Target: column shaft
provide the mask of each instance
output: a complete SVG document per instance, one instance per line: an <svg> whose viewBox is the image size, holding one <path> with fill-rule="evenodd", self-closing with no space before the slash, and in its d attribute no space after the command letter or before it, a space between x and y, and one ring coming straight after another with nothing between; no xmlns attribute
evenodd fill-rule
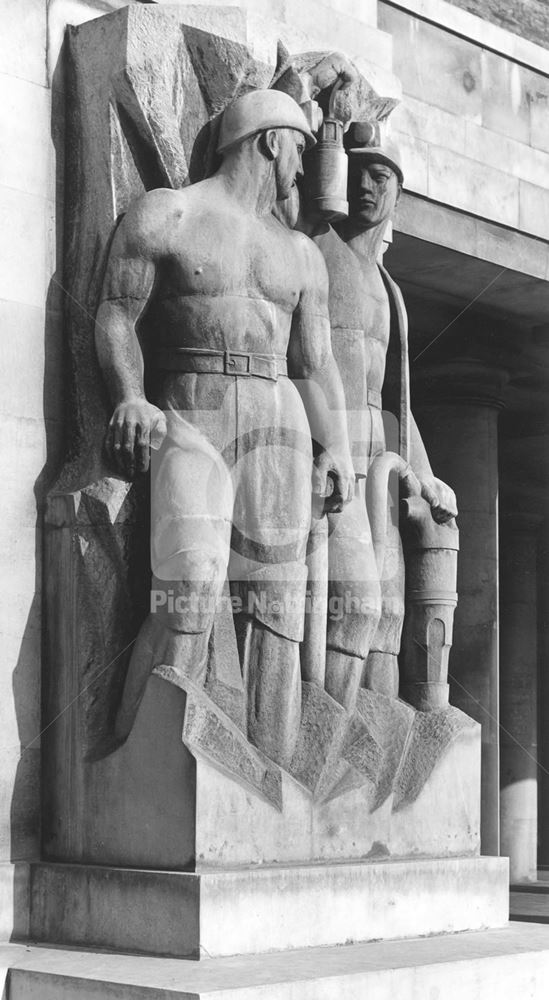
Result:
<svg viewBox="0 0 549 1000"><path fill-rule="evenodd" d="M537 875L537 685L537 556L539 521L527 515L502 518L501 536L500 591L501 624L500 629L501 819L501 853L510 858L510 876L512 882L535 879Z"/></svg>
<svg viewBox="0 0 549 1000"><path fill-rule="evenodd" d="M498 396L479 391L478 381L468 397L466 382L458 386L450 371L437 385L438 391L432 401L424 395L416 414L434 473L455 489L459 507L460 551L458 565L458 605L455 617L453 649L450 655L451 702L482 724L482 800L481 841L483 854L497 855L499 850L498 615ZM440 399L446 384L449 398Z"/></svg>

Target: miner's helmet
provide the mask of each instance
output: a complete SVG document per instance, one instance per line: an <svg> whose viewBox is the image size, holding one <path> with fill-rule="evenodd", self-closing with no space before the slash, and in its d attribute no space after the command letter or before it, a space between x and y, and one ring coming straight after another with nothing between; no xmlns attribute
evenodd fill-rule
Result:
<svg viewBox="0 0 549 1000"><path fill-rule="evenodd" d="M347 153L351 156L359 156L371 162L384 163L393 169L401 185L404 180L400 153L395 143L386 138L381 144L374 127L370 122L352 122L344 138L344 142Z"/></svg>
<svg viewBox="0 0 549 1000"><path fill-rule="evenodd" d="M316 141L303 112L295 100L284 92L273 90L254 90L238 98L224 110L221 121L217 151L221 155L237 144L257 133L268 129L287 128L297 130L303 134L308 149L313 147Z"/></svg>

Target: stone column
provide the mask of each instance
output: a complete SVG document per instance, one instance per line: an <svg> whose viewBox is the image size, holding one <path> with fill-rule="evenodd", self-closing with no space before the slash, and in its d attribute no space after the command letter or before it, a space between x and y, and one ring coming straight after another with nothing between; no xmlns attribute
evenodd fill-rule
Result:
<svg viewBox="0 0 549 1000"><path fill-rule="evenodd" d="M538 869L549 870L549 657L549 518L545 519L540 535L540 547L538 569L538 657L539 668L538 683L538 715L539 721L538 754L539 767L538 772L538 798L539 824Z"/></svg>
<svg viewBox="0 0 549 1000"><path fill-rule="evenodd" d="M500 670L501 854L510 858L510 873L511 883L537 878L537 799L538 793L537 770L538 645L537 632L537 567L538 541L541 518L528 513L517 513L501 517L500 556Z"/></svg>
<svg viewBox="0 0 549 1000"><path fill-rule="evenodd" d="M435 475L453 487L458 498L460 539L458 570L458 599L449 672L451 702L482 724L482 778L481 847L483 855L499 855L498 610L498 417L508 376L506 372L475 361L459 360L423 369L414 379L412 405Z"/></svg>

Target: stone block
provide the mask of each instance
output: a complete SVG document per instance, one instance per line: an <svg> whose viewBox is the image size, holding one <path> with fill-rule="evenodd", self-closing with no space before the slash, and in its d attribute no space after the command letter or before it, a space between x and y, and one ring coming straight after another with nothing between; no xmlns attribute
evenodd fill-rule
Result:
<svg viewBox="0 0 549 1000"><path fill-rule="evenodd" d="M34 863L31 867L31 939L51 943L212 959L222 956L245 955L392 938L403 938L503 926L508 918L507 859L494 858L461 858L457 859L419 859L396 863L348 864L225 871L197 874Z"/></svg>
<svg viewBox="0 0 549 1000"><path fill-rule="evenodd" d="M405 100L392 112L390 120L392 129L418 139L462 154L466 154L466 131L467 121L456 114L450 113L435 106L407 95Z"/></svg>
<svg viewBox="0 0 549 1000"><path fill-rule="evenodd" d="M54 204L41 197L6 187L0 187L0 254L3 264L0 274L0 299L22 302L32 306L44 307L50 271L49 266L54 259L53 246Z"/></svg>
<svg viewBox="0 0 549 1000"><path fill-rule="evenodd" d="M5 698L0 705L0 728L3 734L3 745L18 750L18 746L40 748L40 672L41 644L40 597L31 595L32 602L25 622L22 627L18 621L11 622L8 615L3 623L4 629L0 631L0 642L2 650L2 672L6 680L11 678L13 690L13 698Z"/></svg>
<svg viewBox="0 0 549 1000"><path fill-rule="evenodd" d="M382 4L379 9L379 27L390 34L393 40L393 71L401 80L404 93L427 103L431 103L455 115L480 122L482 102L481 93L481 51L478 47L431 24L410 16L407 12Z"/></svg>
<svg viewBox="0 0 549 1000"><path fill-rule="evenodd" d="M549 52L539 44L531 41L521 33L502 27L483 16L483 5L487 4L493 14L505 18L504 7L510 5L510 0L503 3L498 0L481 0L476 2L461 0L449 3L443 0L399 0L397 5L410 13L438 25L445 30L467 39L484 48L490 49L523 65L534 67L542 73L549 75ZM535 21L536 13L535 8L543 8L545 0L533 0L532 5L526 0L528 7L521 5L524 14L532 14ZM380 0L380 8L386 7L386 0Z"/></svg>
<svg viewBox="0 0 549 1000"><path fill-rule="evenodd" d="M519 222L520 228L544 240L549 240L549 192L548 188L520 181L520 205Z"/></svg>
<svg viewBox="0 0 549 1000"><path fill-rule="evenodd" d="M482 90L482 111L481 124L486 128L525 143L530 141L530 116L528 90L530 75L529 71L515 63L487 50L482 50L481 86Z"/></svg>
<svg viewBox="0 0 549 1000"><path fill-rule="evenodd" d="M46 340L44 312L41 308L21 302L4 300L0 300L0 324L3 334L0 345L0 414L15 417L42 420L45 412L54 419L59 419L64 415L62 411L63 399L62 368L61 364L62 346L57 327L54 335L48 330L49 335Z"/></svg>
<svg viewBox="0 0 549 1000"><path fill-rule="evenodd" d="M0 533L4 530L8 532L36 526L37 509L34 488L46 461L46 434L43 420L7 415L3 417L0 449L3 460L3 470L5 495ZM14 538L13 545L18 541Z"/></svg>
<svg viewBox="0 0 549 1000"><path fill-rule="evenodd" d="M34 526L21 527L17 536L12 535L13 523L8 530L4 529L0 531L2 550L0 554L0 633L20 640L22 636L30 636L31 629L35 637L40 625L37 613L40 589L37 585L37 576L40 570L40 565L36 558L37 532Z"/></svg>
<svg viewBox="0 0 549 1000"><path fill-rule="evenodd" d="M549 155L541 150L536 150L525 144L469 122L465 122L466 150L467 156L533 184L544 187L549 173Z"/></svg>
<svg viewBox="0 0 549 1000"><path fill-rule="evenodd" d="M5 862L38 857L40 845L40 759L39 748L30 748L24 752L16 741L12 746L4 747L0 752L1 777L0 782L0 861Z"/></svg>
<svg viewBox="0 0 549 1000"><path fill-rule="evenodd" d="M51 92L38 84L1 73L0 78L0 184L30 194L46 197L50 196L54 167L51 134Z"/></svg>
<svg viewBox="0 0 549 1000"><path fill-rule="evenodd" d="M0 928L1 940L6 941L12 939L12 935L17 939L27 939L29 931L30 901L30 870L28 864L22 863L13 864L8 861L0 863Z"/></svg>
<svg viewBox="0 0 549 1000"><path fill-rule="evenodd" d="M391 135L396 142L401 153L404 177L404 183L405 189L421 195L427 195L428 189L429 167L429 145L423 139L413 135L391 129Z"/></svg>
<svg viewBox="0 0 549 1000"><path fill-rule="evenodd" d="M59 669L60 694L49 704L53 716L60 715L45 732L45 781L48 793L44 824L44 848L47 858L85 863L200 871L227 866L276 864L384 857L406 857L419 853L435 856L474 854L479 848L479 728L466 718L451 742L431 756L432 771L396 813L393 809L391 789L405 746L411 708L402 705L402 727L393 726L398 703L386 698L387 713L372 712L378 723L379 735L365 733L382 748L381 758L366 747L363 764L351 751L348 762L363 779L340 788L338 796L320 800L289 775L267 766L263 779L250 758L257 754L229 722L225 724L226 736L231 737L233 757L241 739L240 767L231 766L229 754L218 760L209 746L201 747L193 720L190 744L194 758L182 741L187 694L158 676L151 677L128 742L102 761L86 762L81 752L69 750L81 730L83 705L76 671L71 686L63 687L63 674ZM305 744L296 760L318 784L324 780L322 763L312 769ZM393 736L381 731L386 716L391 720ZM282 786L273 799L275 774ZM211 722L219 728L222 712ZM219 732L216 744L223 746L224 737Z"/></svg>
<svg viewBox="0 0 549 1000"><path fill-rule="evenodd" d="M392 40L389 34L369 25L342 11L334 14L329 3L320 4L312 0L284 0L284 21L291 29L304 32L312 38L306 49L310 49L318 45L327 49L340 49L352 59L359 55L388 71L392 71Z"/></svg>
<svg viewBox="0 0 549 1000"><path fill-rule="evenodd" d="M42 0L28 0L23 5L16 0L4 0L2 7L2 31L0 37L0 61L3 73L35 83L46 87L47 10Z"/></svg>
<svg viewBox="0 0 549 1000"><path fill-rule="evenodd" d="M491 167L479 163L448 150L433 146L429 150L429 178L428 191L429 197L462 210L515 228L519 227L519 180Z"/></svg>
<svg viewBox="0 0 549 1000"><path fill-rule="evenodd" d="M530 95L530 142L532 146L549 153L549 131L547 124L549 113L549 89L546 78L537 77L536 82L536 86L531 88Z"/></svg>
<svg viewBox="0 0 549 1000"><path fill-rule="evenodd" d="M404 192L399 200L393 225L396 233L401 232L431 242L469 253L475 244L477 228L477 220L445 206L438 205Z"/></svg>
<svg viewBox="0 0 549 1000"><path fill-rule="evenodd" d="M477 227L476 247L478 256L482 259L492 261L497 264L512 270L518 269L521 274L532 276L546 280L549 276L549 255L547 247L537 239L533 239L521 233L510 231L484 222Z"/></svg>
<svg viewBox="0 0 549 1000"><path fill-rule="evenodd" d="M335 13L348 15L373 27L377 27L377 0L328 0L327 4Z"/></svg>
<svg viewBox="0 0 549 1000"><path fill-rule="evenodd" d="M402 86L399 78L388 70L377 65L366 56L357 56L354 60L355 64L377 93L386 97L392 97L398 101L402 101Z"/></svg>

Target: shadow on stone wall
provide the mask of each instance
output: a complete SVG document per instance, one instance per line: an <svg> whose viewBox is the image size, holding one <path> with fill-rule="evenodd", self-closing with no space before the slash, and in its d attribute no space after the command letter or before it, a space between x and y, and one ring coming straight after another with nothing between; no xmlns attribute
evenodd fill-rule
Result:
<svg viewBox="0 0 549 1000"><path fill-rule="evenodd" d="M45 462L34 484L36 514L34 563L35 567L34 591L21 641L20 651L12 676L13 697L21 751L14 778L10 812L10 860L15 864L14 887L13 939L25 936L29 917L29 881L27 863L41 857L41 760L42 664L44 659L43 614L43 524L46 496L59 471L67 448L68 404L65 391L68 382L63 341L63 220L64 160L64 54L62 49L52 80L51 135L55 153L55 231L52 237L53 272L47 292L44 331L44 372L43 397Z"/></svg>

